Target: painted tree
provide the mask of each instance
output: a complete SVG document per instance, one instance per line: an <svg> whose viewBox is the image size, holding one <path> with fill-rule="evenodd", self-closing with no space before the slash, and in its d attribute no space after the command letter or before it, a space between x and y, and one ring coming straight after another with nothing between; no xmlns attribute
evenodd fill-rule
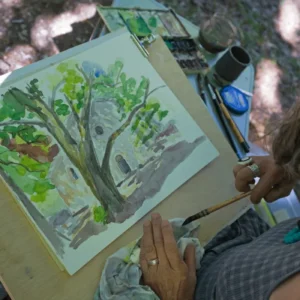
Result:
<svg viewBox="0 0 300 300"><path fill-rule="evenodd" d="M70 161L79 171L82 177L107 213L109 222L114 221L116 215L123 210L125 201L117 188L113 178L110 166L110 157L116 140L126 130L130 130L136 137L135 143L137 147L151 139L158 130L155 120L160 121L169 113L161 109L159 102L150 97L160 86L150 91L150 84L149 79L142 77L138 83L134 78L128 77L123 70L124 64L118 60L105 71L99 65L84 61L81 66L69 61L59 64L51 78L51 96L46 99L38 79L32 79L23 90L12 86L2 97L0 112L0 125L2 129L0 133L2 147L14 155L14 160L0 160L0 167L10 175L14 170L6 170L9 166L16 169L20 172L31 172L39 176L34 184L41 185L38 201L43 201L46 192L54 187L47 177L47 171L42 168L48 168L60 148L65 153ZM91 110L93 101L109 101L115 105L120 117L120 127L112 133L108 139L102 162L98 159L91 132L90 123ZM73 128L68 128L67 121L72 119ZM34 156L33 148L44 155ZM32 169L34 165L32 161L36 162L38 169ZM36 202L36 198L32 194L31 200ZM22 190L19 182L15 181ZM45 158L41 161L40 157Z"/></svg>

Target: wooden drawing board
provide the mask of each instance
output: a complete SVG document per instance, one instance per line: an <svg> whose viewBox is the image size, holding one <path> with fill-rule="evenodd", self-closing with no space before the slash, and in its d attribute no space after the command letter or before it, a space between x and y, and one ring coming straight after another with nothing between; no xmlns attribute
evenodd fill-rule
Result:
<svg viewBox="0 0 300 300"><path fill-rule="evenodd" d="M0 279L8 290L13 299L47 300L92 299L100 278L102 269L107 257L139 236L142 232L142 222L149 217L150 213L109 246L72 277L65 272L60 270L49 254L47 250L13 199L4 184L0 182ZM158 72L209 138L220 153L219 157L206 167L153 210L162 214L163 218L186 217L196 212L236 195L232 172L232 168L236 162L235 155L210 116L205 106L188 81L185 75L176 62L172 55L167 49L162 39L159 39L149 47L150 55L149 59ZM222 228L239 215L250 204L246 199L213 214L201 220L200 240L205 243ZM83 44L82 49L89 46Z"/></svg>

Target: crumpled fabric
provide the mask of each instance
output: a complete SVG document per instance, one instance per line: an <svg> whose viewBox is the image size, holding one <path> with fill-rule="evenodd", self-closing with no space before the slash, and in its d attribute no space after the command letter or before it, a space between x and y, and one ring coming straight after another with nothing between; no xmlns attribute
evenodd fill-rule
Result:
<svg viewBox="0 0 300 300"><path fill-rule="evenodd" d="M2 284L1 283L0 281L0 300L3 300L7 295L7 294Z"/></svg>
<svg viewBox="0 0 300 300"><path fill-rule="evenodd" d="M139 264L140 244L141 238L124 247L119 250L107 259L98 287L94 296L94 300L130 300L134 299L145 300L159 300L159 297L152 291L150 287L139 284L142 274ZM187 245L192 243L195 245L196 253L197 271L200 267L200 262L204 254L204 249L201 245L198 238L197 239L200 226L198 222L194 222L183 227L181 226L184 220L182 219L174 219L169 221L172 225L176 241L181 255L183 255Z"/></svg>

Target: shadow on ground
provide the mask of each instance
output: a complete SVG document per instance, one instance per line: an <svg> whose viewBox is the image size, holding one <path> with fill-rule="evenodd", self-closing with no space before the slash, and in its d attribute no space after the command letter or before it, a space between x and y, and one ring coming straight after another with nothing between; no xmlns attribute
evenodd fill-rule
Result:
<svg viewBox="0 0 300 300"><path fill-rule="evenodd" d="M0 20L0 74L6 73L62 51L88 41L91 34L98 19L96 12L96 4L110 5L111 0L17 0L0 0L0 11L2 16Z"/></svg>
<svg viewBox="0 0 300 300"><path fill-rule="evenodd" d="M275 0L210 0L160 0L165 4L174 8L177 12L198 25L215 14L223 15L230 19L240 30L241 43L250 53L256 68L256 77L250 128L250 140L265 148L269 148L272 133L277 127L285 111L291 107L293 103L300 100L300 0L287 0L283 1ZM0 18L0 75L8 72L88 41L98 18L96 14L96 4L109 5L112 0L1 0L0 7L2 18Z"/></svg>
<svg viewBox="0 0 300 300"><path fill-rule="evenodd" d="M213 0L209 1L203 0L162 0L162 2L174 8L180 14L189 19L195 24L200 25L201 21L206 20L216 14L222 15L228 17L239 28L241 43L250 53L256 68L256 77L250 128L250 140L268 150L272 139L270 134L276 129L286 110L290 108L296 101L300 101L300 0L287 0L283 1L275 0Z"/></svg>

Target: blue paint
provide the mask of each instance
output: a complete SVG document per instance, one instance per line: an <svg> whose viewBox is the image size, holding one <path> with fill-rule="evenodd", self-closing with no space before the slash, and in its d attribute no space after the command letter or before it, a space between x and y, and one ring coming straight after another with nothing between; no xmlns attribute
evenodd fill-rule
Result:
<svg viewBox="0 0 300 300"><path fill-rule="evenodd" d="M244 93L232 86L226 86L228 87L224 87L221 91L221 94L225 105L230 111L238 115L244 114L244 113L248 111L249 107L249 103L247 98Z"/></svg>
<svg viewBox="0 0 300 300"><path fill-rule="evenodd" d="M97 78L101 76L102 75L106 75L106 74L102 67L98 64L93 62L85 61L82 64L82 68L84 72L88 75L92 75Z"/></svg>

